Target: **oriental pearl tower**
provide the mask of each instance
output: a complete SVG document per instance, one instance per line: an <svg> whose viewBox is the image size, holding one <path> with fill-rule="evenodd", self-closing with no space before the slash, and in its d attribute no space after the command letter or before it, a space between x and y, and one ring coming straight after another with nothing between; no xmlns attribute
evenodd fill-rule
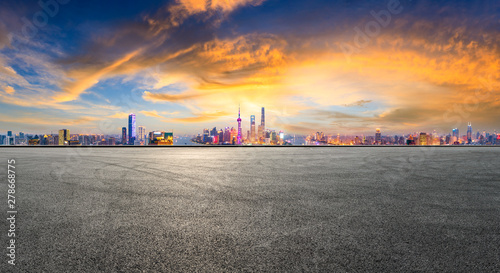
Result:
<svg viewBox="0 0 500 273"><path fill-rule="evenodd" d="M243 144L242 143L241 137L242 135L241 120L242 122L240 115L240 107L239 105L238 120L237 118L238 126L238 131L237 140L237 144L239 145Z"/></svg>

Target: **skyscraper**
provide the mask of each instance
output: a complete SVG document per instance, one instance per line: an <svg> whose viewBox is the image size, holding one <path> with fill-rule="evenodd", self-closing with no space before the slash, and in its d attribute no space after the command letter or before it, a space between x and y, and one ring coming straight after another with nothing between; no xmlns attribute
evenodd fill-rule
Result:
<svg viewBox="0 0 500 273"><path fill-rule="evenodd" d="M122 145L125 145L127 142L127 129L126 127L122 127Z"/></svg>
<svg viewBox="0 0 500 273"><path fill-rule="evenodd" d="M138 140L140 141L140 145L145 145L146 133L146 128L143 126L138 126Z"/></svg>
<svg viewBox="0 0 500 273"><path fill-rule="evenodd" d="M242 137L242 133L241 122L242 121L240 115L240 106L239 108L237 123L238 121L238 127L237 144L240 145L241 145L242 141L241 142Z"/></svg>
<svg viewBox="0 0 500 273"><path fill-rule="evenodd" d="M12 131L8 131L7 134L6 143L7 141L6 145L13 145L14 141L13 142L14 138L12 136Z"/></svg>
<svg viewBox="0 0 500 273"><path fill-rule="evenodd" d="M471 144L472 142L472 127L471 122L468 123L467 136L467 140L468 144Z"/></svg>
<svg viewBox="0 0 500 273"><path fill-rule="evenodd" d="M250 141L254 142L255 140L255 115L251 115L250 120L251 120L250 133Z"/></svg>
<svg viewBox="0 0 500 273"><path fill-rule="evenodd" d="M128 144L133 146L136 138L136 115L133 113L132 112L129 116L128 129L129 136L128 140Z"/></svg>
<svg viewBox="0 0 500 273"><path fill-rule="evenodd" d="M59 139L58 137L59 144L60 146L69 145L70 135L70 133L68 129L61 129L63 130L59 130Z"/></svg>
<svg viewBox="0 0 500 273"><path fill-rule="evenodd" d="M420 133L419 140L419 145L423 146L428 145L429 145L427 135L426 133Z"/></svg>
<svg viewBox="0 0 500 273"><path fill-rule="evenodd" d="M261 112L261 128L262 132L265 132L265 109L266 108L262 107Z"/></svg>
<svg viewBox="0 0 500 273"><path fill-rule="evenodd" d="M381 142L381 131L378 127L376 130L375 139L376 144L380 144Z"/></svg>

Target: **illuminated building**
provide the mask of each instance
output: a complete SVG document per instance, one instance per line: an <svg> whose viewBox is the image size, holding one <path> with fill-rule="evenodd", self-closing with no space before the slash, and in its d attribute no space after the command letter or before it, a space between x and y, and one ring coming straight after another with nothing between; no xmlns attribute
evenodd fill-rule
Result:
<svg viewBox="0 0 500 273"><path fill-rule="evenodd" d="M452 130L452 136L451 140L452 144L459 144L459 140L460 138L459 134L459 130L460 129L456 128Z"/></svg>
<svg viewBox="0 0 500 273"><path fill-rule="evenodd" d="M231 132L229 127L226 127L224 133L223 142L228 143L232 142L231 141Z"/></svg>
<svg viewBox="0 0 500 273"><path fill-rule="evenodd" d="M169 146L173 145L173 132L154 131L149 133L149 145L154 146Z"/></svg>
<svg viewBox="0 0 500 273"><path fill-rule="evenodd" d="M419 145L423 146L428 145L428 141L427 134L425 133L420 133L419 140Z"/></svg>
<svg viewBox="0 0 500 273"><path fill-rule="evenodd" d="M129 115L128 126L128 134L129 132L128 139L128 144L133 146L136 139L136 115L132 113Z"/></svg>
<svg viewBox="0 0 500 273"><path fill-rule="evenodd" d="M265 109L266 108L262 107L261 112L261 123L260 127L261 126L260 130L262 134L264 134L265 130ZM263 135L261 136L259 137L266 138Z"/></svg>
<svg viewBox="0 0 500 273"><path fill-rule="evenodd" d="M204 129L203 132L203 142L206 143L211 141L210 138L210 133L208 129Z"/></svg>
<svg viewBox="0 0 500 273"><path fill-rule="evenodd" d="M230 137L231 135L230 142L230 143L234 145L235 143L236 145L238 131L233 127L231 129Z"/></svg>
<svg viewBox="0 0 500 273"><path fill-rule="evenodd" d="M61 129L63 130L59 130L59 137L58 141L60 146L69 145L70 137L70 131L67 129Z"/></svg>
<svg viewBox="0 0 500 273"><path fill-rule="evenodd" d="M145 145L146 133L146 128L143 126L138 126L138 131L137 129L138 136L138 138L137 136L139 143L140 141L140 145Z"/></svg>
<svg viewBox="0 0 500 273"><path fill-rule="evenodd" d="M219 144L225 143L224 142L224 131L220 130L218 135L219 137Z"/></svg>
<svg viewBox="0 0 500 273"><path fill-rule="evenodd" d="M467 143L470 144L472 143L472 127L471 122L468 123L467 134Z"/></svg>
<svg viewBox="0 0 500 273"><path fill-rule="evenodd" d="M239 109L237 123L238 121L238 131L237 140L237 144L240 145L242 144L242 135L241 120L242 122L240 115L240 107Z"/></svg>
<svg viewBox="0 0 500 273"><path fill-rule="evenodd" d="M113 146L117 145L116 144L116 139L114 137L110 137L108 140L108 145Z"/></svg>
<svg viewBox="0 0 500 273"><path fill-rule="evenodd" d="M381 131L378 127L376 130L375 138L375 142L376 144L380 144L381 142Z"/></svg>
<svg viewBox="0 0 500 273"><path fill-rule="evenodd" d="M38 139L38 135L37 137L29 140L28 143L29 146L35 146L40 144L40 139Z"/></svg>
<svg viewBox="0 0 500 273"><path fill-rule="evenodd" d="M255 140L255 132L256 134L255 129L256 129L255 126L255 115L251 115L250 120L251 122L250 126L251 130L250 128L250 140L251 142L255 142L256 138Z"/></svg>

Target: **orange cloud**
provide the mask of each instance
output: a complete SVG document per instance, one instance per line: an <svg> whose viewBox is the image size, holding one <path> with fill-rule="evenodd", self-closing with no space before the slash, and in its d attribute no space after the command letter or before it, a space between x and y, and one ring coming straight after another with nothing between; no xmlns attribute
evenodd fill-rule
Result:
<svg viewBox="0 0 500 273"><path fill-rule="evenodd" d="M204 112L200 113L193 117L178 118L170 119L169 120L170 122L181 123L197 123L209 121L214 121L222 117L229 117L235 114L224 111L207 111L209 112Z"/></svg>
<svg viewBox="0 0 500 273"><path fill-rule="evenodd" d="M157 111L153 110L154 111L141 111L139 112L147 116L152 117L160 118L164 118L163 116L159 115Z"/></svg>
<svg viewBox="0 0 500 273"><path fill-rule="evenodd" d="M129 115L128 113L122 112L118 112L120 113L116 113L112 115L108 116L108 118L117 119L124 119L128 117Z"/></svg>
<svg viewBox="0 0 500 273"><path fill-rule="evenodd" d="M5 88L4 86L4 91L8 94L13 94L15 93L15 89L14 88L10 86L6 86Z"/></svg>
<svg viewBox="0 0 500 273"><path fill-rule="evenodd" d="M81 93L85 92L89 88L96 84L102 79L107 77L116 69L122 65L130 61L134 57L138 55L142 51L139 49L127 54L120 59L116 61L101 68L87 68L74 70L70 71L68 75L72 80L66 83L63 87L64 93L57 94L52 98L57 102L62 102L71 101L77 99Z"/></svg>

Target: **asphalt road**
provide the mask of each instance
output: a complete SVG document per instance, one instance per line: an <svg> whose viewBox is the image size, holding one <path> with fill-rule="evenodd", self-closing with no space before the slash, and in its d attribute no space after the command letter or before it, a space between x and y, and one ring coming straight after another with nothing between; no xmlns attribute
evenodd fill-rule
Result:
<svg viewBox="0 0 500 273"><path fill-rule="evenodd" d="M7 159L16 158L16 210L16 266L7 265L7 221L1 221L0 230L3 246L0 272L187 272L294 271L352 272L425 271L480 272L500 272L500 148L171 148L159 149L121 148L78 149L0 148L1 210L7 212Z"/></svg>

